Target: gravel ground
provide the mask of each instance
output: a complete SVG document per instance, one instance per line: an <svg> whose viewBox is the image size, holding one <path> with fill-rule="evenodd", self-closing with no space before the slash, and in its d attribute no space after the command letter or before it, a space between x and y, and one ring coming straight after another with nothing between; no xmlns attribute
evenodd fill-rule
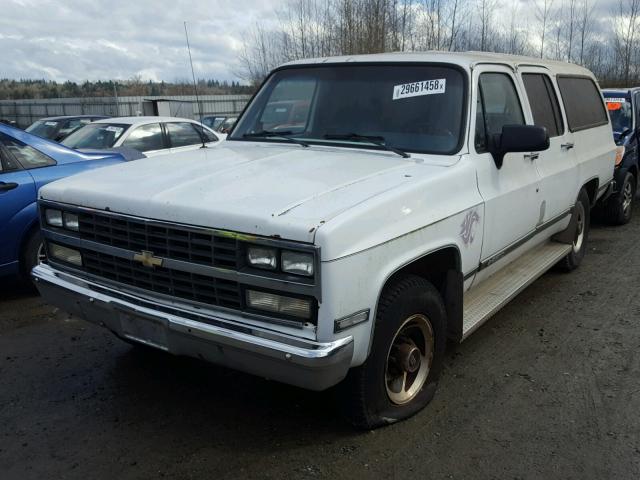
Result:
<svg viewBox="0 0 640 480"><path fill-rule="evenodd" d="M16 288L10 280L0 284L0 475L1 479L112 478L364 478L635 479L640 478L640 305L640 258L635 250L640 234L640 215L629 225L617 228L597 226L592 230L588 253L581 267L571 274L547 273L460 346L450 346L438 394L428 409L405 422L371 432L355 432L337 416L331 393L312 393L188 359L138 351L104 331L44 304L34 293Z"/></svg>

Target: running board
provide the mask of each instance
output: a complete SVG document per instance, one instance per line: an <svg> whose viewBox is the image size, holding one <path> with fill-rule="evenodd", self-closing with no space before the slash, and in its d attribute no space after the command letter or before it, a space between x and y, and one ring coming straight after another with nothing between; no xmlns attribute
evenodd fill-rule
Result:
<svg viewBox="0 0 640 480"><path fill-rule="evenodd" d="M553 266L571 251L572 245L553 242L548 242L531 250L485 280L476 287L465 293L464 297L463 328L462 341L467 337L523 290Z"/></svg>

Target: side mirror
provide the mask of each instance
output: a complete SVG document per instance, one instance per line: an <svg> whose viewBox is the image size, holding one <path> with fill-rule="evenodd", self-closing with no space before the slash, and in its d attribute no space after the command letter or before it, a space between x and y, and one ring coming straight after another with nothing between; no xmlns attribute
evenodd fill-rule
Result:
<svg viewBox="0 0 640 480"><path fill-rule="evenodd" d="M533 125L504 125L502 129L502 133L494 135L492 143L493 143L491 151L493 155L498 168L502 167L505 154L513 152L529 152L542 151L549 148L549 137L546 128Z"/></svg>

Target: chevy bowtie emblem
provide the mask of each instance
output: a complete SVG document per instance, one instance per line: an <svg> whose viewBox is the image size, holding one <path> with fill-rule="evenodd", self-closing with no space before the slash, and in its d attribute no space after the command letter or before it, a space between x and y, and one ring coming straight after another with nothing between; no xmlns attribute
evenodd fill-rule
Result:
<svg viewBox="0 0 640 480"><path fill-rule="evenodd" d="M162 266L163 260L162 258L156 257L154 256L153 252L144 250L140 253L136 253L133 258L133 260L141 263L146 267L150 267L150 268Z"/></svg>

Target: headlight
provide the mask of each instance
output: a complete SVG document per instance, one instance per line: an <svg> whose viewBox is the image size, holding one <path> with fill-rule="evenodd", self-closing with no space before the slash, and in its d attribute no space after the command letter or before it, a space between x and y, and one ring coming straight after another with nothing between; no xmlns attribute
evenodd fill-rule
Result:
<svg viewBox="0 0 640 480"><path fill-rule="evenodd" d="M298 275L309 276L313 276L314 270L314 254L283 250L282 253L281 267L283 272Z"/></svg>
<svg viewBox="0 0 640 480"><path fill-rule="evenodd" d="M60 260L73 265L82 266L82 260L81 253L77 250L73 249L53 243L48 244L48 252L50 257Z"/></svg>
<svg viewBox="0 0 640 480"><path fill-rule="evenodd" d="M79 226L78 215L76 214L71 213L67 212L64 212L63 216L64 224L65 228L75 231L79 231Z"/></svg>
<svg viewBox="0 0 640 480"><path fill-rule="evenodd" d="M305 319L311 319L311 304L310 300L283 296L260 291L246 290L246 297L247 305L254 309Z"/></svg>
<svg viewBox="0 0 640 480"><path fill-rule="evenodd" d="M252 246L247 248L247 260L249 264L254 267L271 270L275 270L277 267L277 252L275 249L262 247L256 247Z"/></svg>
<svg viewBox="0 0 640 480"><path fill-rule="evenodd" d="M616 151L615 166L618 166L622 161L624 157L625 151L625 147L623 146L617 146Z"/></svg>
<svg viewBox="0 0 640 480"><path fill-rule="evenodd" d="M46 223L51 226L58 227L63 227L63 222L62 213L60 210L52 209L46 209L45 212Z"/></svg>

